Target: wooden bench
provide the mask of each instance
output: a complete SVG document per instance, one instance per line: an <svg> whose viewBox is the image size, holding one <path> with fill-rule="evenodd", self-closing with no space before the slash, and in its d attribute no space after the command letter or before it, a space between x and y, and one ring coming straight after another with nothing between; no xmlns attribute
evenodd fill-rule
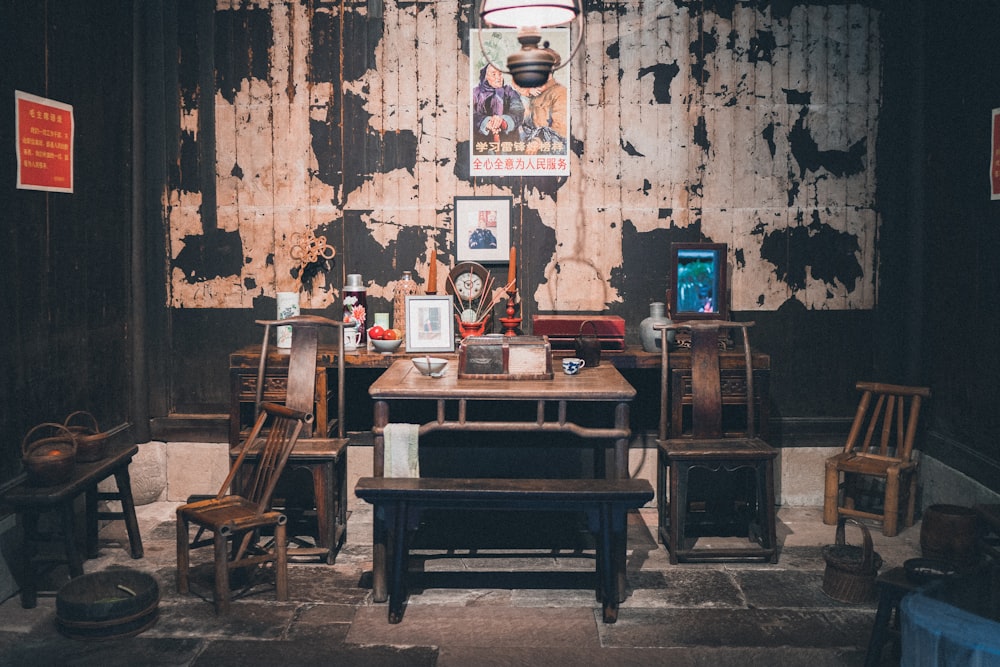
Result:
<svg viewBox="0 0 1000 667"><path fill-rule="evenodd" d="M626 548L626 513L653 500L653 490L648 481L639 479L494 479L365 477L358 481L355 492L358 497L372 504L377 512L383 512L391 551L389 593L389 623L398 623L402 618L406 598L405 579L408 562L408 535L419 524L421 511L433 509L532 510L582 512L586 514L589 529L596 537L597 596L603 607L603 619L606 624L617 621L618 606L624 593Z"/></svg>

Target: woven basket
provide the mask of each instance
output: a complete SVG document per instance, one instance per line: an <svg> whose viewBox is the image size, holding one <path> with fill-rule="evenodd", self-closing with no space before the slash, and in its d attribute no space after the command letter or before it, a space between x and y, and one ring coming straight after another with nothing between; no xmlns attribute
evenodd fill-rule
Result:
<svg viewBox="0 0 1000 667"><path fill-rule="evenodd" d="M76 443L73 434L64 425L53 423L42 423L31 429L22 442L22 461L30 483L36 486L51 486L67 482L73 474L76 458Z"/></svg>
<svg viewBox="0 0 1000 667"><path fill-rule="evenodd" d="M855 604L867 601L874 597L876 577L883 561L880 555L874 551L870 533L866 526L852 519L840 518L837 525L836 536L836 544L825 546L822 551L826 564L822 587L824 593L835 600L842 602ZM861 546L849 545L845 544L845 525L848 520L859 527L862 533L863 542Z"/></svg>
<svg viewBox="0 0 1000 667"><path fill-rule="evenodd" d="M70 414L65 420L63 425L74 435L77 446L77 461L84 462L91 462L98 461L104 458L107 452L108 433L100 431L96 419L91 413L84 411L77 411Z"/></svg>

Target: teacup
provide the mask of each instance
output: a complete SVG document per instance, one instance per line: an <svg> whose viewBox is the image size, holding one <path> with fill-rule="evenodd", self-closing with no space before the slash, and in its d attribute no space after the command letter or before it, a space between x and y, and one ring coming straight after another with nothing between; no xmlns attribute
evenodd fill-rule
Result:
<svg viewBox="0 0 1000 667"><path fill-rule="evenodd" d="M562 360L563 371L569 375L576 375L579 371L579 370L585 366L585 361L580 358L566 358Z"/></svg>
<svg viewBox="0 0 1000 667"><path fill-rule="evenodd" d="M345 327L343 331L344 333L344 346L345 350L356 350L360 343L361 330L357 327Z"/></svg>

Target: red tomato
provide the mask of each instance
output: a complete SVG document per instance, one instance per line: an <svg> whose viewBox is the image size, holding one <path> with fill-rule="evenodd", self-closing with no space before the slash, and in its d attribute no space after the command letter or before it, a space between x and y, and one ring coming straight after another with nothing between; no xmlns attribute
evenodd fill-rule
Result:
<svg viewBox="0 0 1000 667"><path fill-rule="evenodd" d="M385 333L385 329L379 325L375 325L368 330L368 335L371 339L378 340L383 339Z"/></svg>

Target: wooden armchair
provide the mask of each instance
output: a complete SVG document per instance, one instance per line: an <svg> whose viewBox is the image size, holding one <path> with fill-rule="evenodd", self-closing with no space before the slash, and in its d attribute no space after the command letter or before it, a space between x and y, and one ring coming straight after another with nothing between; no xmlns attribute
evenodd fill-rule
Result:
<svg viewBox="0 0 1000 667"><path fill-rule="evenodd" d="M196 501L177 507L177 591L186 594L189 590L191 549L212 545L214 562L214 605L217 613L226 613L230 602L230 572L236 569L272 563L278 601L288 598L286 518L284 514L271 510L270 503L277 481L304 426L312 421L312 414L265 402L249 436L244 442L218 494L213 498ZM248 452L259 444L252 473L248 477L239 495L229 491L237 473L241 472ZM273 530L273 540L262 540L262 533L268 529ZM191 523L199 528L191 539Z"/></svg>
<svg viewBox="0 0 1000 667"><path fill-rule="evenodd" d="M881 521L883 534L890 537L898 534L900 513L907 528L914 524L918 463L912 456L922 400L930 397L930 388L858 381L856 387L862 394L844 450L825 462L824 524L835 525L840 517L866 518Z"/></svg>
<svg viewBox="0 0 1000 667"><path fill-rule="evenodd" d="M747 329L754 323L716 320L700 320L654 326L661 331L661 409L659 433L657 495L660 539L668 547L671 562L756 558L777 562L773 465L777 452L756 435L754 379ZM715 473L740 473L746 477L740 497L723 496L718 484L712 483L704 496L693 501L690 481L692 471ZM736 330L741 334L744 357L744 374L724 373L720 363L720 331ZM668 332L691 331L691 374L687 378L671 371ZM723 429L724 382L728 393L742 395L746 408L745 424L737 431ZM699 537L733 535L733 525L725 525L719 515L738 516L738 530L745 532L748 542L695 548ZM691 403L692 427L690 432L671 423L671 403L683 400L689 393Z"/></svg>
<svg viewBox="0 0 1000 667"><path fill-rule="evenodd" d="M292 409L314 414L321 409L325 410L329 400L327 378L317 376L317 359L320 330L331 329L336 338L337 356L335 385L337 413L329 420L326 432L313 433L313 423L304 425L302 435L291 452L287 466L289 471L303 469L311 476L314 505L309 510L315 509L316 531L313 544L305 533L290 533L295 559L318 558L331 565L346 536L347 508L347 452L349 441L345 436L345 374L343 322L318 316L303 315L281 320L261 320L256 322L264 328L256 385L256 405L265 400L283 404ZM291 348L286 352L276 348L275 332L277 326L290 326L292 330ZM248 463L256 461L256 451L252 448L245 458ZM287 358L287 370L276 363L283 356ZM237 486L242 484L242 475L237 478Z"/></svg>

